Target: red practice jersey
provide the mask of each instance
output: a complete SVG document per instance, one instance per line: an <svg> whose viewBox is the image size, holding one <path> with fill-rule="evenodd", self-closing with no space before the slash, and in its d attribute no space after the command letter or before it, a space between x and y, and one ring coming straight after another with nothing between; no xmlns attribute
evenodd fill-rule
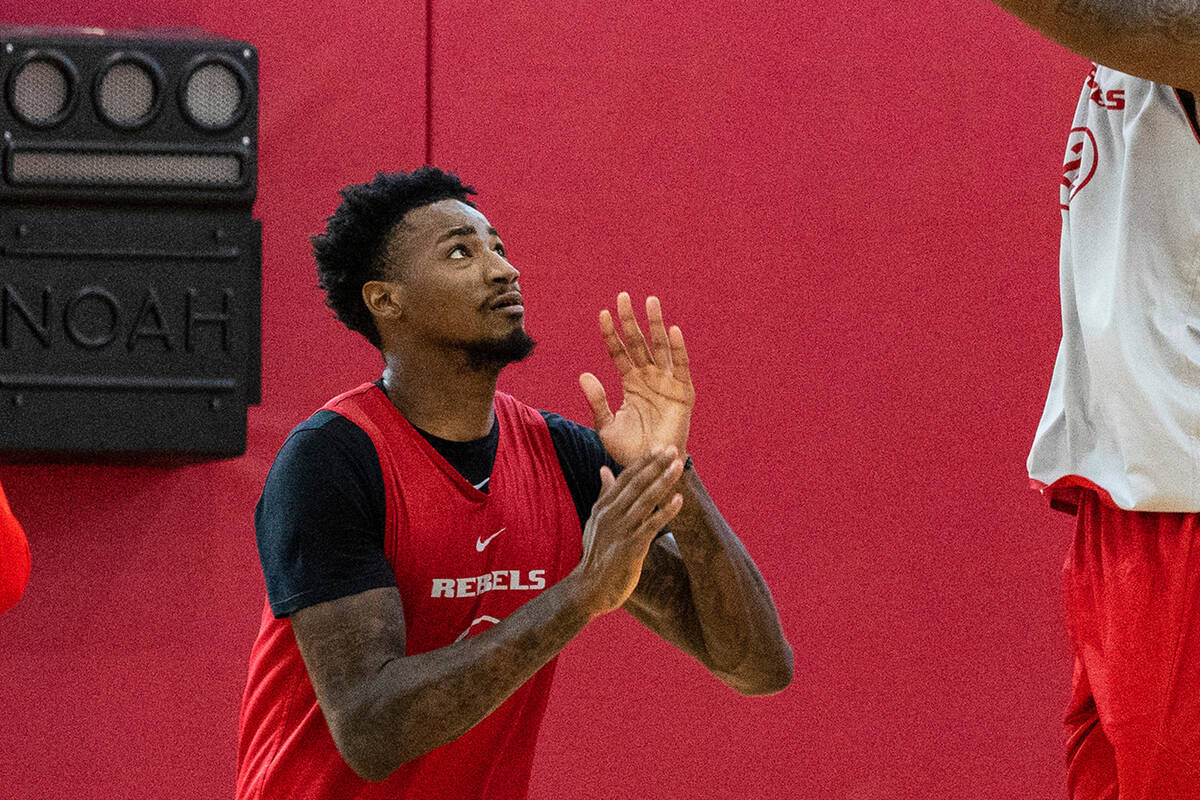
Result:
<svg viewBox="0 0 1200 800"><path fill-rule="evenodd" d="M393 570L405 613L407 656L447 646L496 624L574 568L581 558L581 527L544 418L536 411L499 392L494 399L500 438L487 494L471 485L411 426L375 384L367 384L333 399L326 407L361 427L375 445L383 475L386 499L385 555ZM237 800L283 799L366 800L377 798L512 800L526 796L535 742L555 667L553 659L494 712L460 738L407 763L380 784L361 780L346 764L334 745L297 647L289 619L276 619L267 605L252 653L241 716Z"/></svg>

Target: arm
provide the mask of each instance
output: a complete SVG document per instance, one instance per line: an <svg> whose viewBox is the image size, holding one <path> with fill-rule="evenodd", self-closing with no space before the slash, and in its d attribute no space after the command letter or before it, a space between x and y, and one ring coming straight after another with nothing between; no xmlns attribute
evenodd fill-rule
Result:
<svg viewBox="0 0 1200 800"><path fill-rule="evenodd" d="M771 596L751 558L715 506L694 470L686 471L682 485L683 508L672 527L676 538L662 537L653 545L643 567L638 586L626 607L643 624L700 661L721 680L743 694L765 694L781 691L792 681L792 652L784 637ZM679 327L665 328L658 298L647 298L650 340L648 345L633 313L628 294L618 295L618 310L625 341L618 335L610 313L602 310L599 324L610 356L622 377L623 403L615 414L610 410L602 384L591 374L581 375L581 384L593 410L597 432L609 453L621 464L657 447L674 446L685 451L694 397L686 348Z"/></svg>
<svg viewBox="0 0 1200 800"><path fill-rule="evenodd" d="M997 4L1047 36L1082 56L1115 69L1175 87L1196 91L1200 86L1200 0L993 0Z"/></svg>
<svg viewBox="0 0 1200 800"><path fill-rule="evenodd" d="M462 735L502 703L566 645L590 619L621 606L636 585L647 550L656 531L678 513L683 499L673 491L683 465L672 450L642 459L616 479L605 469L602 492L584 533L583 557L573 572L490 629L449 646L418 655L406 656L404 611L395 587L373 589L299 610L292 617L293 630L320 705L339 751L354 771L370 781L383 780L400 765Z"/></svg>
<svg viewBox="0 0 1200 800"><path fill-rule="evenodd" d="M793 653L783 634L772 596L748 552L719 512L694 469L688 469L682 481L683 508L671 527L672 535L658 538L644 563L639 585L624 607L643 624L702 663L721 680L743 695L773 694L785 689L793 678Z"/></svg>
<svg viewBox="0 0 1200 800"><path fill-rule="evenodd" d="M405 656L405 622L400 596L395 588L376 589L303 609L292 616L293 631L338 751L354 771L369 781L382 781L400 765L460 736L489 714L562 649L588 621L577 579L570 576L527 603L495 627L449 646L414 656Z"/></svg>

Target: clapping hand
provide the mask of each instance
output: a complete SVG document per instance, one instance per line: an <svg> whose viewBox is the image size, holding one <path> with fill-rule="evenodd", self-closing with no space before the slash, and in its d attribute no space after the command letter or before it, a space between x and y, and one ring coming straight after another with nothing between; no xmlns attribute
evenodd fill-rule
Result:
<svg viewBox="0 0 1200 800"><path fill-rule="evenodd" d="M621 377L623 397L620 408L613 414L603 385L591 372L580 375L580 384L592 409L596 429L605 448L619 464L629 466L642 457L673 445L682 458L686 452L691 413L695 398L683 336L678 326L665 329L659 299L653 296L647 297L646 308L650 337L648 345L633 311L629 295L622 291L617 298L617 310L624 339L618 333L612 316L606 308L599 313L599 324L609 355Z"/></svg>

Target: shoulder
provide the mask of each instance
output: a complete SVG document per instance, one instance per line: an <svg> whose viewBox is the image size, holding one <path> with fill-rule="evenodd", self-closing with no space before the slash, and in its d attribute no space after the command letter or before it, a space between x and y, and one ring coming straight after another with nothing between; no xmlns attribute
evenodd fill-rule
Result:
<svg viewBox="0 0 1200 800"><path fill-rule="evenodd" d="M334 411L322 409L295 427L289 434L277 455L272 469L302 469L327 467L331 460L369 465L373 462L378 468L378 457L370 437L357 425Z"/></svg>
<svg viewBox="0 0 1200 800"><path fill-rule="evenodd" d="M283 443L268 473L256 512L258 522L289 519L299 513L326 516L322 509L342 506L352 497L373 513L384 504L384 485L380 461L371 438L353 422L329 410L321 410L294 428Z"/></svg>
<svg viewBox="0 0 1200 800"><path fill-rule="evenodd" d="M295 426L289 434L288 440L310 433L317 433L321 438L333 441L352 439L357 435L367 437L360 427L335 411L328 409L321 409L305 420Z"/></svg>
<svg viewBox="0 0 1200 800"><path fill-rule="evenodd" d="M395 584L383 548L386 500L380 463L371 440L359 427L332 411L322 410L297 426L285 440L268 475L255 512L255 534L271 607L277 617L287 616L300 609L370 588Z"/></svg>
<svg viewBox="0 0 1200 800"><path fill-rule="evenodd" d="M616 471L616 465L604 448L598 435L593 429L547 411L539 411L549 431L558 462L573 500L581 526L585 525L601 488L599 467L607 465Z"/></svg>
<svg viewBox="0 0 1200 800"><path fill-rule="evenodd" d="M523 425L546 426L557 456L564 469L575 467L598 468L603 464L612 462L605 450L597 433L591 428L568 419L559 414L534 408L502 392L497 392L496 396L498 407L503 407L507 413L521 420Z"/></svg>

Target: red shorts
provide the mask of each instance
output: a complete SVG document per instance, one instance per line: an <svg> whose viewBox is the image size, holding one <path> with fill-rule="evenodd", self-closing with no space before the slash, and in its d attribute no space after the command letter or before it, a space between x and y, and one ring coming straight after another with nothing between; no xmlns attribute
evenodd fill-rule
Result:
<svg viewBox="0 0 1200 800"><path fill-rule="evenodd" d="M1200 514L1129 512L1104 503L1094 491L1079 491L1076 535L1064 566L1067 623L1075 654L1073 695L1067 715L1069 798L1077 800L1200 800Z"/></svg>

